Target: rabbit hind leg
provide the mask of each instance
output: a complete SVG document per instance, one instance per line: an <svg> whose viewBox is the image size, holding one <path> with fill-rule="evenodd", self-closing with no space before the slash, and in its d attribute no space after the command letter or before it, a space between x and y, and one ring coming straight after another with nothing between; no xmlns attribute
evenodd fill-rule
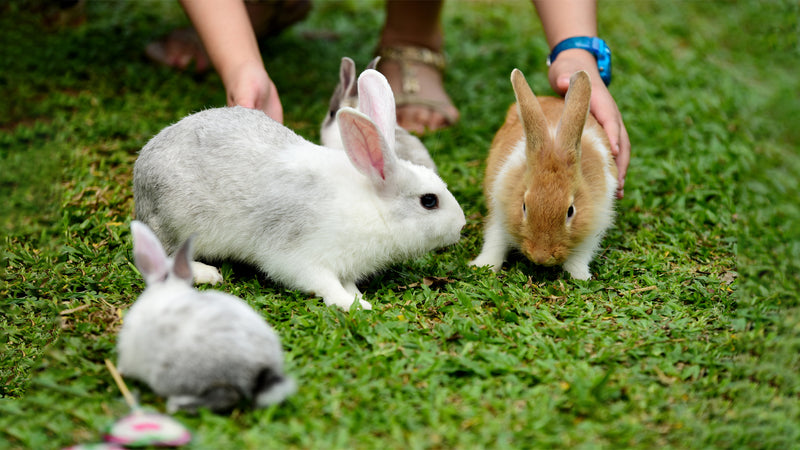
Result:
<svg viewBox="0 0 800 450"><path fill-rule="evenodd" d="M214 285L224 280L223 277L217 268L197 261L192 261L191 266L195 284L201 284L206 283Z"/></svg>

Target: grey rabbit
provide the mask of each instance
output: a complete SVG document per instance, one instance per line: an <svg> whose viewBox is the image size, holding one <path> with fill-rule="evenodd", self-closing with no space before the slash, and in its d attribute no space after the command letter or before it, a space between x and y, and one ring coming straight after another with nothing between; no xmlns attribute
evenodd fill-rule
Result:
<svg viewBox="0 0 800 450"><path fill-rule="evenodd" d="M337 111L343 107L352 107L371 117L372 112L360 106L359 99L371 94L370 90L357 84L355 63L350 57L343 57L340 64L339 81L330 100L329 109L321 127L321 142L323 146L342 149L343 144L336 118ZM420 139L396 124L396 117L394 123L396 145L395 149L399 158L424 166L436 171L436 166L429 152ZM376 57L368 64L367 69L375 69L380 57Z"/></svg>
<svg viewBox="0 0 800 450"><path fill-rule="evenodd" d="M206 407L215 411L226 411L244 402L249 402L261 407L281 402L297 389L294 380L284 375L282 350L279 337L261 316L240 299L225 293L211 290L200 292L192 287L191 257L192 239L187 240L178 250L172 259L168 258L159 240L145 224L134 220L130 226L133 235L135 264L146 281L146 288L126 314L117 340L118 366L121 373L145 382L159 395L168 397L167 408L170 412Z"/></svg>

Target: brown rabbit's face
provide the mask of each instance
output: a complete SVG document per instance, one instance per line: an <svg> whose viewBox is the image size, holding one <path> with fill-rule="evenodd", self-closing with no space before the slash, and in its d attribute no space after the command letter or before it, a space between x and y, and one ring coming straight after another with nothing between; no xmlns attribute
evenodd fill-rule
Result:
<svg viewBox="0 0 800 450"><path fill-rule="evenodd" d="M575 173L576 169L562 159L547 151L541 155L549 155L539 159L536 164L527 171L525 185L529 187L524 193L520 206L522 213L520 236L521 251L534 263L546 266L562 265L570 254L571 250L584 237L589 211L582 190L582 183Z"/></svg>

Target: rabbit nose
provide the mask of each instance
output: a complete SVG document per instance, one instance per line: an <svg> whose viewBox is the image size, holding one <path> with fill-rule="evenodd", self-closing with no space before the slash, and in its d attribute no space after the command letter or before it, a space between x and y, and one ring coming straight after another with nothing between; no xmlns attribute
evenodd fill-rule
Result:
<svg viewBox="0 0 800 450"><path fill-rule="evenodd" d="M558 265L558 259L554 251L543 249L535 248L535 246L530 243L526 243L525 247L525 252L530 260L538 265L549 266Z"/></svg>
<svg viewBox="0 0 800 450"><path fill-rule="evenodd" d="M552 255L545 255L541 256L538 256L536 260L533 262L535 262L540 265L547 266L552 266L557 264L557 262L556 258Z"/></svg>

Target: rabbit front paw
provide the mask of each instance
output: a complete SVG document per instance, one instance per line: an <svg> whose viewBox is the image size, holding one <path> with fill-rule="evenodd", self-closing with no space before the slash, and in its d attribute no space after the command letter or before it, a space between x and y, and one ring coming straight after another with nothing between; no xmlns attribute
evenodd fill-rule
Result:
<svg viewBox="0 0 800 450"><path fill-rule="evenodd" d="M360 304L363 310L371 310L372 308L371 303L368 302L364 300L359 299Z"/></svg>
<svg viewBox="0 0 800 450"><path fill-rule="evenodd" d="M564 270L568 272L572 278L580 280L587 280L591 279L591 274L589 270L588 264L584 263L576 263L570 264L569 261L563 265Z"/></svg>
<svg viewBox="0 0 800 450"><path fill-rule="evenodd" d="M499 260L493 255L488 255L487 252L482 252L481 254L468 264L471 266L478 267L490 266L491 270L496 273L500 271L502 267L503 260L502 256Z"/></svg>
<svg viewBox="0 0 800 450"><path fill-rule="evenodd" d="M348 296L343 297L333 298L328 297L324 298L325 304L328 306L336 306L341 308L347 311L349 311L354 302L358 301L362 309L367 310L371 310L372 308L371 304L366 301L361 299L360 296L355 297Z"/></svg>

